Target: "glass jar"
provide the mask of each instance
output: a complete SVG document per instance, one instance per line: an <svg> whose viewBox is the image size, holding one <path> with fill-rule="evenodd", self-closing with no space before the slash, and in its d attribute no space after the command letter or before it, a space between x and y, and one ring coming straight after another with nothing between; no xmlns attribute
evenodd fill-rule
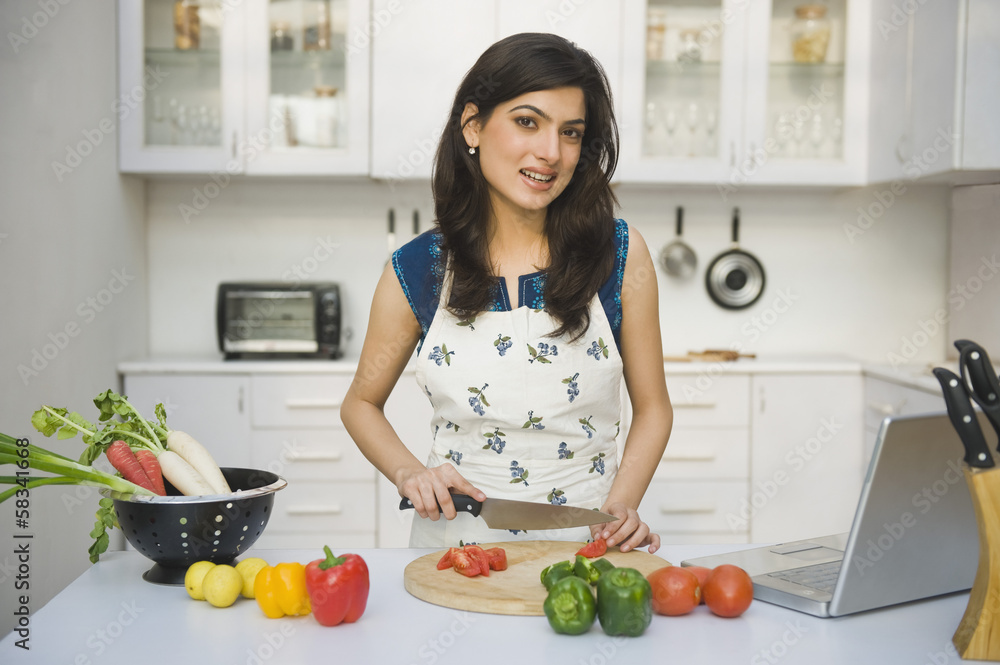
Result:
<svg viewBox="0 0 1000 665"><path fill-rule="evenodd" d="M805 4L795 7L795 19L791 25L792 56L794 61L800 63L821 63L825 61L830 38L830 23L826 16L826 6L819 4Z"/></svg>
<svg viewBox="0 0 1000 665"><path fill-rule="evenodd" d="M337 87L321 85L314 88L314 92L317 98L316 109L316 145L320 147L334 147L337 143L338 126L339 118L338 108Z"/></svg>
<svg viewBox="0 0 1000 665"><path fill-rule="evenodd" d="M663 9L650 6L647 11L647 26L646 55L647 61L658 61L663 59L664 55L664 46L666 31L666 17Z"/></svg>
<svg viewBox="0 0 1000 665"><path fill-rule="evenodd" d="M291 27L289 23L285 22L276 22L272 24L272 32L270 46L271 52L280 51L289 51L293 50L293 38L291 32Z"/></svg>
<svg viewBox="0 0 1000 665"><path fill-rule="evenodd" d="M175 34L175 48L179 50L198 50L200 43L200 28L199 7L197 2L193 0L175 0L173 14Z"/></svg>
<svg viewBox="0 0 1000 665"><path fill-rule="evenodd" d="M702 49L699 40L702 32L698 29L686 29L680 31L677 52L677 61L681 63L689 64L701 62L702 58Z"/></svg>
<svg viewBox="0 0 1000 665"><path fill-rule="evenodd" d="M331 50L331 9L328 0L317 0L306 4L305 25L303 33L303 51Z"/></svg>

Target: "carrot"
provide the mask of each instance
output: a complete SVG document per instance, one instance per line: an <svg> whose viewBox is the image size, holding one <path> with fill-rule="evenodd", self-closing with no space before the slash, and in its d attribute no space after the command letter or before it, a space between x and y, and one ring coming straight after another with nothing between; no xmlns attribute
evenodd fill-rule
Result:
<svg viewBox="0 0 1000 665"><path fill-rule="evenodd" d="M139 461L126 443L121 440L116 440L106 449L106 456L114 468L120 472L125 479L155 493L154 487Z"/></svg>
<svg viewBox="0 0 1000 665"><path fill-rule="evenodd" d="M153 486L153 491L162 496L166 494L161 468L156 456L150 451L145 449L141 449L134 452L137 459Z"/></svg>

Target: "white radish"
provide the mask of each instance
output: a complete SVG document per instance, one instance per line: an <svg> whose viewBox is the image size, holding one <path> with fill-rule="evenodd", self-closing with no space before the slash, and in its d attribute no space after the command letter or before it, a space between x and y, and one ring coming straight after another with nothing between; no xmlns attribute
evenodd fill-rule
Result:
<svg viewBox="0 0 1000 665"><path fill-rule="evenodd" d="M218 493L202 476L197 470L176 453L171 451L163 451L157 458L160 464L162 475L178 490L185 496L209 495Z"/></svg>
<svg viewBox="0 0 1000 665"><path fill-rule="evenodd" d="M167 436L167 448L181 457L196 470L213 489L215 494L228 494L232 492L218 465L206 448L192 437L184 432L174 430Z"/></svg>

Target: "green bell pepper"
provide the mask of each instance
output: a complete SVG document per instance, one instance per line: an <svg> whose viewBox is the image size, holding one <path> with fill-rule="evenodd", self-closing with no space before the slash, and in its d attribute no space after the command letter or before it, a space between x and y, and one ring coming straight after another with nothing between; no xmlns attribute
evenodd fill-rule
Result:
<svg viewBox="0 0 1000 665"><path fill-rule="evenodd" d="M571 575L561 579L552 586L543 604L544 612L550 625L557 633L575 635L587 632L594 622L597 612L595 599L588 583L577 577Z"/></svg>
<svg viewBox="0 0 1000 665"><path fill-rule="evenodd" d="M602 574L616 567L608 560L603 558L594 560L581 555L577 555L575 561L573 569L574 574L592 585L596 585Z"/></svg>
<svg viewBox="0 0 1000 665"><path fill-rule="evenodd" d="M574 575L574 569L573 562L567 560L550 565L541 571L540 578L543 585L545 586L546 590L550 590L558 581L566 577Z"/></svg>
<svg viewBox="0 0 1000 665"><path fill-rule="evenodd" d="M638 570L630 568L616 568L600 576L597 585L597 595L598 617L603 630L608 635L621 635L634 637L641 635L650 624L652 616L652 591L650 583Z"/></svg>

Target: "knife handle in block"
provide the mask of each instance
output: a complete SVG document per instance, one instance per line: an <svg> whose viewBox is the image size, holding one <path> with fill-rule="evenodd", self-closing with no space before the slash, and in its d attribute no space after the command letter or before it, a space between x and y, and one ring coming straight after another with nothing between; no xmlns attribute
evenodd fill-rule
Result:
<svg viewBox="0 0 1000 665"><path fill-rule="evenodd" d="M482 508L482 503L467 495L462 494L452 493L451 498L457 512L466 512L476 517L478 517ZM400 503L399 510L413 509L413 505L409 498L403 498ZM441 509L440 503L438 504L439 512Z"/></svg>
<svg viewBox="0 0 1000 665"><path fill-rule="evenodd" d="M940 367L931 370L941 385L948 415L965 448L964 462L970 467L989 468L994 466L992 455L987 445L965 385L959 377L949 370Z"/></svg>
<svg viewBox="0 0 1000 665"><path fill-rule="evenodd" d="M953 343L960 352L960 359L959 364L962 372L963 380L967 376L972 389L971 396L982 409L1000 436L1000 381L994 373L994 369L988 353L977 343L967 340L958 340Z"/></svg>
<svg viewBox="0 0 1000 665"><path fill-rule="evenodd" d="M962 659L1000 661L1000 558L1000 513L996 508L1000 503L1000 472L993 470L977 470L966 467L964 473L975 511L979 538L979 563L966 610L952 639L953 643Z"/></svg>

